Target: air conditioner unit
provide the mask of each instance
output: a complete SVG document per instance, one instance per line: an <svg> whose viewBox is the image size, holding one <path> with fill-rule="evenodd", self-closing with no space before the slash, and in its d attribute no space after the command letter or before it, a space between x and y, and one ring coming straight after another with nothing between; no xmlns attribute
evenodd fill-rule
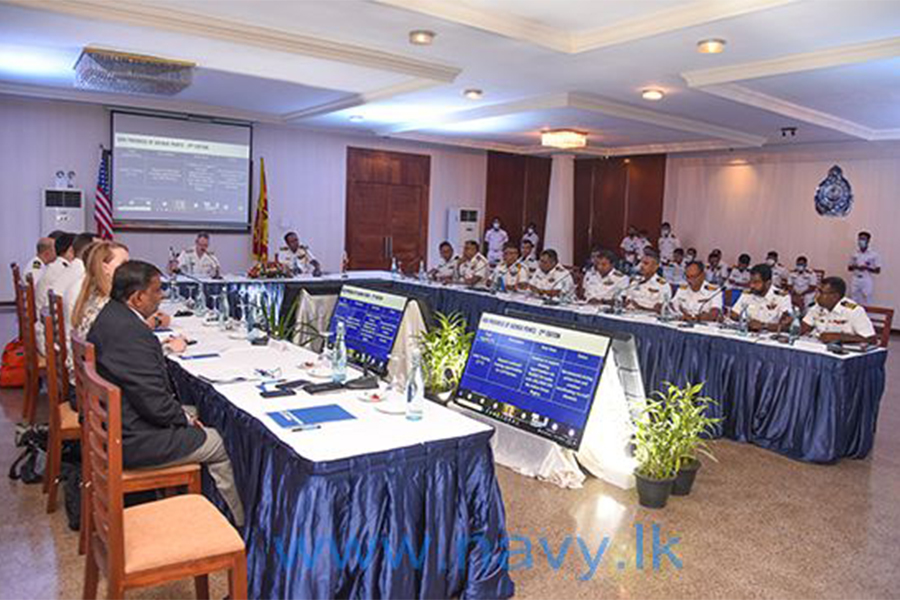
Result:
<svg viewBox="0 0 900 600"><path fill-rule="evenodd" d="M481 242L482 234L482 230L480 222L480 212L478 209L457 207L448 209L447 228L447 234L446 238L453 246L455 251L458 255L462 255L462 248L464 243L469 240L475 240Z"/></svg>
<svg viewBox="0 0 900 600"><path fill-rule="evenodd" d="M85 231L85 210L82 190L74 189L51 189L43 189L41 228L43 234L47 234L55 230L60 230L75 233L79 233Z"/></svg>

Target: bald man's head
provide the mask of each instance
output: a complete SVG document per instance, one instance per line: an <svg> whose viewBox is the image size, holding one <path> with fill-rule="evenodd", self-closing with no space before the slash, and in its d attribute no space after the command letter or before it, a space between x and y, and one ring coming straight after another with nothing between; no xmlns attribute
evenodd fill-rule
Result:
<svg viewBox="0 0 900 600"><path fill-rule="evenodd" d="M36 246L37 256L44 264L48 264L54 261L56 257L55 248L55 240L49 237L39 238Z"/></svg>

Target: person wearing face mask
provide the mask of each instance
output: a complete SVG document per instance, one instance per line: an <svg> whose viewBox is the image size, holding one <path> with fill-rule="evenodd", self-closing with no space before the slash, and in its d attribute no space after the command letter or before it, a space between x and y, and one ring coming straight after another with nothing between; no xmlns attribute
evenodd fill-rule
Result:
<svg viewBox="0 0 900 600"><path fill-rule="evenodd" d="M858 250L851 258L848 269L853 275L850 287L851 298L856 302L865 306L871 303L874 290L874 283L873 276L881 273L881 260L879 254L871 249L871 233L863 231L858 234Z"/></svg>
<svg viewBox="0 0 900 600"><path fill-rule="evenodd" d="M772 250L767 253L766 265L767 264L772 268L773 278L772 276L773 285L777 288L783 289L787 286L789 273L787 269L781 264L779 262L779 256L777 251Z"/></svg>
<svg viewBox="0 0 900 600"><path fill-rule="evenodd" d="M536 223L530 222L522 236L522 244L526 241L530 242L531 246L531 252L529 256L522 255L522 260L533 259L537 260L537 249L539 244L540 238L537 232Z"/></svg>
<svg viewBox="0 0 900 600"><path fill-rule="evenodd" d="M714 249L708 256L708 263L706 267L705 277L708 282L714 285L720 286L724 286L728 278L728 269L725 265L721 263L721 258L722 254L720 249Z"/></svg>
<svg viewBox="0 0 900 600"><path fill-rule="evenodd" d="M669 222L664 222L661 227L661 235L658 241L658 247L661 261L664 266L672 260L676 249L680 248L681 244L678 238L672 231Z"/></svg>
<svg viewBox="0 0 900 600"><path fill-rule="evenodd" d="M772 268L766 263L754 266L750 272L749 292L742 293L731 310L731 318L736 321L740 319L740 314L746 308L749 319L749 330L754 331L778 331L789 326L791 321L791 301L787 292L778 289L773 285L772 276Z"/></svg>
<svg viewBox="0 0 900 600"><path fill-rule="evenodd" d="M504 245L509 241L509 237L507 233L501 226L500 218L495 218L490 229L485 233L484 240L487 247L487 256L488 262L492 265L497 264L502 258Z"/></svg>
<svg viewBox="0 0 900 600"><path fill-rule="evenodd" d="M686 265L691 263L685 261L684 252L683 248L676 248L672 259L662 267L662 273L669 283L675 285L681 285L685 280L685 271Z"/></svg>
<svg viewBox="0 0 900 600"><path fill-rule="evenodd" d="M629 263L633 265L637 264L638 258L641 254L643 250L643 243L636 227L632 225L628 227L627 234L623 239L620 245L625 260Z"/></svg>
<svg viewBox="0 0 900 600"><path fill-rule="evenodd" d="M811 306L815 299L818 282L818 276L813 270L809 268L807 257L803 256L798 256L796 260L796 268L789 275L788 282L788 286L791 293L794 305L801 307L804 310Z"/></svg>
<svg viewBox="0 0 900 600"><path fill-rule="evenodd" d="M696 262L697 260L698 251L694 247L689 247L685 253L685 265L691 262Z"/></svg>

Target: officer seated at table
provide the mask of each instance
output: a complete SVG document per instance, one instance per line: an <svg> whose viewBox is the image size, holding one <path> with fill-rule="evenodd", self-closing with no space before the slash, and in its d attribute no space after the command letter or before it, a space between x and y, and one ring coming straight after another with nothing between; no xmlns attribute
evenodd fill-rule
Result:
<svg viewBox="0 0 900 600"><path fill-rule="evenodd" d="M236 525L241 526L244 520L243 507L236 489L232 467L221 436L215 429L206 427L190 412L184 409L176 397L169 380L166 361L160 342L144 321L157 312L163 297L160 272L153 264L132 260L122 264L115 271L109 300L96 318L88 334L88 341L95 346L97 373L121 389L122 453L124 467L130 469L166 467L194 463L199 463L206 467L233 516Z"/></svg>
<svg viewBox="0 0 900 600"><path fill-rule="evenodd" d="M499 286L501 280L504 289L510 292L528 290L529 273L528 269L519 258L519 247L515 244L510 242L506 242L503 247L502 259L494 268L491 274L491 286Z"/></svg>
<svg viewBox="0 0 900 600"><path fill-rule="evenodd" d="M597 248L591 253L591 260L592 266L585 274L583 286L585 300L592 304L613 304L616 298L624 291L628 284L628 277L614 268L617 258L614 252Z"/></svg>
<svg viewBox="0 0 900 600"><path fill-rule="evenodd" d="M210 234L205 232L201 232L196 236L194 247L183 251L169 263L169 272L175 274L184 274L195 277L216 278L221 277L221 265L213 252L209 250L210 242Z"/></svg>
<svg viewBox="0 0 900 600"><path fill-rule="evenodd" d="M846 283L841 277L828 277L823 280L816 295L816 302L814 307L810 309L804 318L801 327L801 335L813 334L825 343L839 342L854 343L876 343L877 337L873 326L864 308L845 296L846 292Z"/></svg>
<svg viewBox="0 0 900 600"><path fill-rule="evenodd" d="M487 284L489 276L489 265L488 261L479 251L478 241L470 240L465 242L463 256L459 263L458 271L459 280L468 287L482 287Z"/></svg>
<svg viewBox="0 0 900 600"><path fill-rule="evenodd" d="M772 268L766 264L758 264L750 270L749 289L742 294L731 309L731 318L738 321L742 312L747 311L749 330L754 331L780 331L790 326L792 305L789 293L774 286Z"/></svg>
<svg viewBox="0 0 900 600"><path fill-rule="evenodd" d="M319 262L312 253L307 245L301 244L298 236L296 232L291 231L284 235L285 246L280 249L277 255L277 259L292 275L306 275L321 276L321 267Z"/></svg>
<svg viewBox="0 0 900 600"><path fill-rule="evenodd" d="M627 294L627 307L632 309L656 312L660 312L664 304L669 302L671 298L671 287L665 278L658 274L660 265L658 252L654 249L649 247L644 250L638 269L637 282L630 287Z"/></svg>
<svg viewBox="0 0 900 600"><path fill-rule="evenodd" d="M685 275L687 282L680 285L673 299L673 307L685 321L717 321L721 313L723 305L723 299L722 290L719 286L706 282L705 273L705 268L702 262L695 261L688 264L685 270Z"/></svg>
<svg viewBox="0 0 900 600"><path fill-rule="evenodd" d="M574 280L569 270L559 263L557 251L550 249L545 249L540 255L539 267L530 279L529 288L533 294L545 298L567 297L573 293L575 288Z"/></svg>
<svg viewBox="0 0 900 600"><path fill-rule="evenodd" d="M430 279L444 284L448 284L454 282L458 276L459 257L454 254L454 249L452 245L449 241L443 241L439 246L439 251L442 262L428 273Z"/></svg>

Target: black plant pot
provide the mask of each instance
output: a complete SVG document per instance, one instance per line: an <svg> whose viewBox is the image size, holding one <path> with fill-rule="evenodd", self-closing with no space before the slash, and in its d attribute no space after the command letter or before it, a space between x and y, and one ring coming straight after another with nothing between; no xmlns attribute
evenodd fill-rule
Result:
<svg viewBox="0 0 900 600"><path fill-rule="evenodd" d="M676 477L672 487L672 495L677 496L686 496L690 494L698 471L702 465L699 460L693 460L682 465Z"/></svg>
<svg viewBox="0 0 900 600"><path fill-rule="evenodd" d="M637 491L640 505L649 508L661 508L665 507L673 485L674 478L660 480L647 478L635 472Z"/></svg>

